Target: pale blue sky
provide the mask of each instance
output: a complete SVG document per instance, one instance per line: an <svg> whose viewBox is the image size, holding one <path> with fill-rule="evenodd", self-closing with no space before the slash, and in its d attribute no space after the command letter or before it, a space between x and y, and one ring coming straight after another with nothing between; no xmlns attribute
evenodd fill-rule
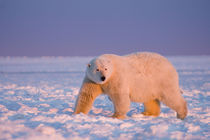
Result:
<svg viewBox="0 0 210 140"><path fill-rule="evenodd" d="M0 0L0 56L92 56L106 53L125 54L138 51L151 51L160 53L164 55L196 55L205 54L210 55L210 0L119 0Z"/></svg>

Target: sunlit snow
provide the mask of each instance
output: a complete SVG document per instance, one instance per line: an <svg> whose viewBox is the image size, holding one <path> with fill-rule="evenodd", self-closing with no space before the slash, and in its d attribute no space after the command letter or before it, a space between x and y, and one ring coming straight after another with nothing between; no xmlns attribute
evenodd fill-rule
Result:
<svg viewBox="0 0 210 140"><path fill-rule="evenodd" d="M184 92L183 95L188 103L189 114L184 121L177 119L174 111L161 104L161 113L159 117L146 117L140 114L143 110L143 104L132 103L127 119L123 120L113 119L110 117L113 113L113 105L106 95L99 96L96 100L92 109L88 115L81 114L77 115L72 115L77 95L83 79L86 65L92 57L41 57L37 58L17 57L0 57L0 140L17 139L57 139L55 140L64 139L134 139L210 139L210 56L187 56L177 57L167 57L174 65L179 73L180 85Z"/></svg>

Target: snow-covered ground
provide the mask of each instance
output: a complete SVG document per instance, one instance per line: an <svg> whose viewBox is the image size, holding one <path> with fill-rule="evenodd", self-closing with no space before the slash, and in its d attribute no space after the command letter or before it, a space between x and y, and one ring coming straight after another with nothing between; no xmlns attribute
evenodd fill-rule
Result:
<svg viewBox="0 0 210 140"><path fill-rule="evenodd" d="M92 109L88 115L78 114L80 115L72 115L74 108L74 104L81 84L83 79L86 65L92 57L44 57L36 58L18 57L14 58L10 57L0 57L0 140L17 139L35 139L39 140L44 139L84 139L127 139L206 139L210 139L210 56L201 56L189 57L184 56L182 57L168 57L171 62L175 65L180 77L180 85L184 92L183 96L187 100L189 112L187 118L183 121L176 118L175 112L161 103L162 112L159 117L145 117L140 114L143 110L142 104L132 103L127 119L123 120L114 119L110 118L113 112L113 105L107 96L99 96L96 100Z"/></svg>

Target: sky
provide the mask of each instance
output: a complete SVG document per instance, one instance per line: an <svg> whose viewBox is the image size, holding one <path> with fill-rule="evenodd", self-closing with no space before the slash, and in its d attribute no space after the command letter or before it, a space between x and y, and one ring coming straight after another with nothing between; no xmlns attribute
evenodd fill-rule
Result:
<svg viewBox="0 0 210 140"><path fill-rule="evenodd" d="M139 51L150 51L159 53L163 55L210 55L210 0L120 0L17 0L0 0L0 56L29 56L33 57L40 56L94 56L107 53L112 53L122 55Z"/></svg>

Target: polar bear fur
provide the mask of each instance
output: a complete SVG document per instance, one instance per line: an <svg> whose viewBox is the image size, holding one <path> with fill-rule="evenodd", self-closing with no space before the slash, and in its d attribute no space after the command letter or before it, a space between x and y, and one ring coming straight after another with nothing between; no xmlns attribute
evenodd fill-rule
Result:
<svg viewBox="0 0 210 140"><path fill-rule="evenodd" d="M144 110L143 114L147 116L158 116L160 113L160 101L169 107L177 112L177 118L184 119L187 114L187 104L180 92L179 84L178 75L175 69L169 61L165 58L159 54L146 52L136 53L128 55L122 56L111 54L105 54L98 57L92 60L88 65L86 71L86 75L83 81L76 103L74 114L82 113L87 114L91 108L92 105L96 97L101 94L105 94L109 96L114 105L114 118L124 119L125 118L130 106L130 102L138 102L144 104Z"/></svg>

